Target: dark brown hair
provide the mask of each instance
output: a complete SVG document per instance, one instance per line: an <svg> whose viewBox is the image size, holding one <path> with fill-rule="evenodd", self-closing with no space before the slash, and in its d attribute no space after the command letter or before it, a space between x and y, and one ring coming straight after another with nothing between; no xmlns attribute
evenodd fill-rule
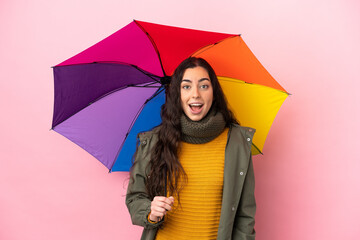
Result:
<svg viewBox="0 0 360 240"><path fill-rule="evenodd" d="M202 67L208 71L213 90L213 100L212 109L223 114L227 128L233 123L237 123L236 119L228 108L225 97L213 68L202 58L191 57L184 60L176 69L171 79L170 83L166 88L166 99L165 103L162 107L161 112L162 122L158 129L158 141L151 151L151 157L148 168L148 177L146 183L146 188L151 199L156 196L164 196L168 190L168 195L176 197L180 200L179 195L182 186L179 185L179 178L181 177L186 181L186 174L179 161L178 157L178 153L182 135L181 130L180 118L183 113L180 98L180 86L185 70L189 68L194 68L198 66Z"/></svg>

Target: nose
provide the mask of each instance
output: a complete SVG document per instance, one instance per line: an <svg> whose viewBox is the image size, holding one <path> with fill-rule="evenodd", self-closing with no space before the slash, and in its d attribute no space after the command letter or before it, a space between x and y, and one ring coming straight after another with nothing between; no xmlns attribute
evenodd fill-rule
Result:
<svg viewBox="0 0 360 240"><path fill-rule="evenodd" d="M196 87L191 90L193 90L192 93L192 98L196 98L194 99L199 98L200 94L199 93L199 89Z"/></svg>

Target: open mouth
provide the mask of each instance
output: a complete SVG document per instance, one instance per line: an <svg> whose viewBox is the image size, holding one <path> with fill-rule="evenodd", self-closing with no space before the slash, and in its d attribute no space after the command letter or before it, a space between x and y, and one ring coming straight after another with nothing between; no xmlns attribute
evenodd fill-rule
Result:
<svg viewBox="0 0 360 240"><path fill-rule="evenodd" d="M204 105L199 103L195 103L193 104L189 104L189 106L192 111L192 112L196 113L200 112L203 106Z"/></svg>

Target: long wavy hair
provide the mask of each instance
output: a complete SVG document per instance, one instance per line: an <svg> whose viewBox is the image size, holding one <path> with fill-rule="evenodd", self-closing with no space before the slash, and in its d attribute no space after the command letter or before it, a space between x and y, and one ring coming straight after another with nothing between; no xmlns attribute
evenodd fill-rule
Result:
<svg viewBox="0 0 360 240"><path fill-rule="evenodd" d="M222 112L227 128L233 123L238 123L233 114L229 109L225 97L213 68L202 58L191 57L184 60L176 69L172 76L170 84L166 88L166 99L165 103L162 107L161 112L162 123L158 126L158 141L152 150L149 164L147 168L147 173L148 177L146 183L146 188L151 199L156 196L162 196L167 194L175 197L180 201L180 193L182 186L178 183L181 176L186 182L187 176L178 158L178 154L180 149L180 144L182 136L180 118L183 113L181 104L180 87L184 73L189 68L194 68L198 66L202 67L208 71L213 90L213 102L211 108L218 112Z"/></svg>

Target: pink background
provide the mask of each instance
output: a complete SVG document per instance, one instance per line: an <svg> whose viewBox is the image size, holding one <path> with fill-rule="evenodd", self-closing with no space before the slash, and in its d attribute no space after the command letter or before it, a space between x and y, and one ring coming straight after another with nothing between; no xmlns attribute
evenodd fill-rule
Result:
<svg viewBox="0 0 360 240"><path fill-rule="evenodd" d="M360 40L360 4L358 0L330 0L216 1L208 0L186 1L96 1L74 0L53 1L39 0L3 0L0 4L0 128L0 239L8 240L77 239L139 239L141 228L132 225L124 202L128 174L116 172L111 174L97 161L83 150L50 129L53 109L53 79L51 67L81 51L119 29L134 19L191 28L232 33L241 33L244 40L267 69L292 95L285 102L276 118L265 145L264 156L254 157L257 205L256 226L257 240L360 239L360 186L359 136Z"/></svg>

